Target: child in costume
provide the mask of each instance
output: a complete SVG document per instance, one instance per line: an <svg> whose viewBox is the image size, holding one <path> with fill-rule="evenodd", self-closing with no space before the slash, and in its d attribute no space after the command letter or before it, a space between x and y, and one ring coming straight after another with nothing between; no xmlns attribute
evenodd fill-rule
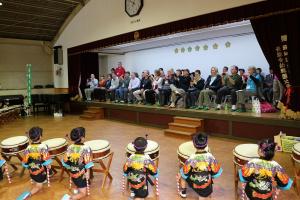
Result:
<svg viewBox="0 0 300 200"><path fill-rule="evenodd" d="M275 197L275 188L273 188L273 183L276 182L278 189L284 190L288 190L292 185L292 181L286 173L284 169L276 162L272 160L274 156L275 152L276 144L272 139L265 139L259 142L258 155L259 153L260 158L251 160L246 164L239 171L239 177L242 183L246 183L245 190L246 196L251 200L270 200L274 199L273 194Z"/></svg>
<svg viewBox="0 0 300 200"><path fill-rule="evenodd" d="M208 139L206 134L199 133L193 136L193 142L194 146L197 150L195 154L193 154L188 158L178 174L178 180L182 189L180 190L178 182L178 187L179 195L183 198L187 198L186 187L186 181L190 187L199 195L199 199L203 198L210 197L213 191L213 179L218 177L222 174L222 169L212 154L207 151L207 143Z"/></svg>
<svg viewBox="0 0 300 200"><path fill-rule="evenodd" d="M17 199L18 200L22 200L26 199L42 190L43 186L43 182L44 184L47 180L47 177L51 165L50 165L52 161L48 152L48 146L45 144L41 143L43 129L39 127L32 127L29 131L28 135L31 142L31 143L26 149L24 152L24 155L22 163L23 167L27 168L29 170L30 176L34 184L33 188L29 191L27 191L21 194Z"/></svg>
<svg viewBox="0 0 300 200"><path fill-rule="evenodd" d="M92 152L89 146L84 145L85 133L85 128L81 127L73 129L70 134L70 139L75 143L68 147L67 151L62 161L63 166L69 171L72 181L77 188L76 192L72 195L65 194L61 200L74 200L81 199L88 195L89 191L89 186L88 184L90 172L90 168L94 166L92 159Z"/></svg>
<svg viewBox="0 0 300 200"><path fill-rule="evenodd" d="M129 157L126 162L123 168L124 176L128 178L129 185L131 192L131 198L138 199L143 199L147 197L148 195L148 187L149 175L151 175L156 178L158 177L158 170L156 166L149 156L150 155L145 155L144 152L147 146L147 141L144 137L139 137L134 140L133 144L136 151L136 152Z"/></svg>

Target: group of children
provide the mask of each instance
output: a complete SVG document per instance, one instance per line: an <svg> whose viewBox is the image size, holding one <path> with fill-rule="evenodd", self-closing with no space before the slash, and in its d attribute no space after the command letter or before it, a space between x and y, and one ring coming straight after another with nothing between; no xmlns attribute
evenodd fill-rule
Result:
<svg viewBox="0 0 300 200"><path fill-rule="evenodd" d="M278 163L272 160L274 156L276 145L271 139L266 139L259 142L259 148L258 153L260 158L251 160L241 168L238 174L241 182L245 185L244 192L250 200L270 200L274 199L275 189L288 190L292 186L292 181ZM219 177L223 171L220 165L211 153L207 149L208 138L206 134L199 133L193 136L193 143L197 151L189 157L179 171L177 178L179 195L183 198L187 198L187 185L191 188L198 194L199 198L210 198L213 191L213 179ZM68 148L66 153L62 161L63 166L69 171L72 182L76 187L72 195L65 194L61 200L72 200L81 199L88 195L89 191L89 186L90 170L93 166L92 157L92 152L89 146L84 145L85 131L84 127L79 127L72 130L69 137L74 142ZM130 198L135 199L145 199L148 195L148 183L152 181L151 176L157 179L159 171L156 165L148 155L143 153L147 147L147 138L139 137L132 142L136 152L129 157L123 167L124 177L127 178L130 190ZM51 159L49 154L47 145L41 143L43 129L38 127L34 127L29 130L28 135L31 141L31 143L24 152L23 166L29 170L30 176L35 184L32 189L21 194L16 200L22 200L27 199L41 190L45 182L49 181L49 177L51 173ZM5 164L4 160L0 158L0 167Z"/></svg>

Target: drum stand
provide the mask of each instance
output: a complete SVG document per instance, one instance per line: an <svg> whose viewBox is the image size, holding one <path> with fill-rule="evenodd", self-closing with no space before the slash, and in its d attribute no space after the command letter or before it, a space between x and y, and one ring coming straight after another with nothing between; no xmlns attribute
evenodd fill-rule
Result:
<svg viewBox="0 0 300 200"><path fill-rule="evenodd" d="M59 179L60 183L63 179L64 172L66 172L69 176L69 172L63 167L62 163L58 157L57 155L53 155L52 158L54 160L57 162L58 166L56 165L52 165L51 169L53 170L55 174L57 173L56 169L57 169L61 170L60 177L60 181Z"/></svg>
<svg viewBox="0 0 300 200"><path fill-rule="evenodd" d="M23 158L21 157L20 153L10 154L6 154L2 153L2 157L6 160L7 164L11 166L14 170L15 171L17 171L18 167L15 166L17 165L11 162L12 157L17 157L20 162L22 163ZM21 170L20 176L21 178L24 174L25 170L24 166Z"/></svg>
<svg viewBox="0 0 300 200"><path fill-rule="evenodd" d="M234 184L235 188L234 186L235 195L235 199L238 199L238 185L239 181L238 172L239 167L241 167L241 165L240 165L233 160L234 168Z"/></svg>
<svg viewBox="0 0 300 200"><path fill-rule="evenodd" d="M104 157L102 157L98 159L93 160L93 161L95 164L98 163L100 165L99 168L94 168L96 167L91 168L91 176L93 179L93 172L103 173L104 175L104 176L101 187L103 189L108 176L111 182L113 179L112 175L110 173L110 168L114 153L112 152L109 153L109 154ZM105 159L108 158L108 161L106 166L103 161Z"/></svg>

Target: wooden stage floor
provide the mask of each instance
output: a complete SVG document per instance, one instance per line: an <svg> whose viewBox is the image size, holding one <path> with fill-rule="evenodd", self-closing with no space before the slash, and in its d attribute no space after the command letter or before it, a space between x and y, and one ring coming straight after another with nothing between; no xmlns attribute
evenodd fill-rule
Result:
<svg viewBox="0 0 300 200"><path fill-rule="evenodd" d="M84 126L87 131L87 140L98 139L105 139L110 141L112 147L111 150L115 152L114 158L112 163L111 172L114 179L111 185L107 184L104 190L100 189L102 179L102 175L96 174L91 186L91 196L84 199L89 200L106 200L110 199L113 200L128 199L128 197L122 195L121 188L122 168L125 158L125 146L136 137L148 134L150 139L154 140L159 142L160 146L160 199L163 200L181 199L177 194L175 176L178 171L178 164L176 151L179 145L187 140L186 139L165 136L162 129L136 125L107 120L87 121L81 120L78 115L67 115L62 118L56 118L40 115L35 117L30 117L12 122L0 127L0 140L13 136L22 135L32 126L41 126L44 130L44 139L48 139L58 137L63 137L73 128L79 126ZM209 141L209 145L213 153L222 165L224 172L220 178L215 180L213 198L215 200L234 200L234 194L233 170L232 155L232 151L235 146L246 141L222 138L210 136ZM13 200L21 193L29 188L31 184L29 179L28 172L20 179L18 171L13 174L12 180L13 184L8 184L6 178L0 182L0 200ZM33 200L59 200L68 190L68 180L67 176L62 182L58 181L58 174L52 178L51 188L45 188L42 192L31 198ZM287 172L291 177L292 173L290 155L285 153L277 153L275 159L277 161L286 168ZM280 193L279 200L284 200L288 199L293 200L299 199L296 194L293 188L292 190ZM197 199L196 195L190 190L188 190L188 200ZM155 199L151 190L149 199Z"/></svg>

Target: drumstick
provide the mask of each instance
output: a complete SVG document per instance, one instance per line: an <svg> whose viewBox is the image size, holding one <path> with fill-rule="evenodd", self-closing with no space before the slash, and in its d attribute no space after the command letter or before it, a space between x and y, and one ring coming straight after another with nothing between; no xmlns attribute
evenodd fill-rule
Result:
<svg viewBox="0 0 300 200"><path fill-rule="evenodd" d="M125 192L125 175L123 173L122 180L122 191L124 195Z"/></svg>
<svg viewBox="0 0 300 200"><path fill-rule="evenodd" d="M178 174L176 176L177 187L177 191L180 196L180 183L179 185L180 178Z"/></svg>
<svg viewBox="0 0 300 200"><path fill-rule="evenodd" d="M87 194L89 197L90 193L90 189L88 177L86 172L86 178L87 190Z"/></svg>
<svg viewBox="0 0 300 200"><path fill-rule="evenodd" d="M46 166L47 170L47 182L49 188L50 186L50 177L49 168L47 167Z"/></svg>
<svg viewBox="0 0 300 200"><path fill-rule="evenodd" d="M276 187L275 191L274 200L278 200L277 199L279 195L280 189L279 191Z"/></svg>
<svg viewBox="0 0 300 200"><path fill-rule="evenodd" d="M30 179L31 184L35 183L33 181L33 179Z"/></svg>
<svg viewBox="0 0 300 200"><path fill-rule="evenodd" d="M5 163L5 166L4 166L7 177L9 184L11 184L11 179L9 173L8 167Z"/></svg>
<svg viewBox="0 0 300 200"><path fill-rule="evenodd" d="M159 190L158 177L155 178L156 188L156 195L159 196Z"/></svg>
<svg viewBox="0 0 300 200"><path fill-rule="evenodd" d="M245 188L246 184L244 183L242 183L242 193L241 198L242 200L246 200Z"/></svg>
<svg viewBox="0 0 300 200"><path fill-rule="evenodd" d="M71 175L70 173L69 182L69 188L72 189L72 180Z"/></svg>

